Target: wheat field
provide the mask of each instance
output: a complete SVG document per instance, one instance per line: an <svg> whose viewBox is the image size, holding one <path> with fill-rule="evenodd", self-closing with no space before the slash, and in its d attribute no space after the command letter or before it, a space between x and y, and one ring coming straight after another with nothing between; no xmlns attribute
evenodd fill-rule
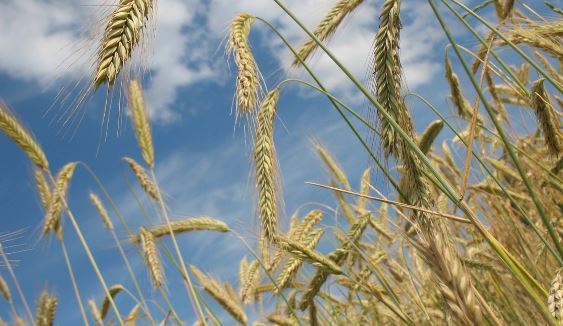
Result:
<svg viewBox="0 0 563 326"><path fill-rule="evenodd" d="M235 223L212 211L178 218L163 180L173 179L162 166L159 147L176 140L151 119L150 97L144 88L150 74L140 63L151 44L158 6L168 0L112 0L96 30L96 47L86 82L67 93L71 98L62 119L79 117L93 96L105 97L103 116L92 118L104 125L110 110L119 109L131 125L130 141L111 169L122 168L134 199L126 206L107 189L118 180L101 180L85 161L66 152L63 161L14 113L12 105L0 100L0 131L28 157L30 196L36 198L42 210L41 223L22 230L0 229L0 293L4 299L0 324L11 325L306 325L561 325L563 321L563 168L561 119L563 107L563 10L557 2L502 0L473 1L445 0L422 0L443 40L430 50L440 58L437 67L443 88L415 94L405 77L405 22L413 18L404 14L415 0L335 0L314 27L303 23L300 11L280 0L269 1L270 10L277 11L306 37L297 43L283 35L287 27L251 12L240 13L225 22L223 61L231 62L232 112L226 107L220 114L232 115L236 137L242 137L250 155L244 156L248 177L252 216ZM326 143L317 140L305 144L319 159L309 163L329 177L321 180L301 179L310 193L323 193L330 204L314 203L316 197L298 196L302 205L290 212L285 200L293 195L283 189L287 172L278 145L287 127L282 117L289 109L284 100L315 95L354 141L347 145L364 165L344 166ZM332 37L361 15L368 4L377 8L377 16L370 17L376 33L360 36L372 39L371 52L360 54L366 59L363 75L354 74L331 50ZM26 290L23 267L17 264L10 240L22 238L32 243L34 250L50 249L66 289L51 287L39 268L33 274L45 284L39 295ZM245 250L242 259L215 262L216 271L192 256L201 251L208 261L221 259L214 248L186 246L186 240L210 237L228 253L235 245ZM273 68L262 57L257 30L280 43L289 56L282 67ZM340 92L316 70L318 61L328 62L353 89L352 93ZM73 207L74 178L88 176L87 209ZM101 232L109 239L102 252L94 234ZM55 101L52 110L65 106L65 94ZM104 258L108 252L118 257L109 267ZM73 322L61 312L75 311ZM80 130L73 141L81 145ZM138 216L134 224L124 215Z"/></svg>

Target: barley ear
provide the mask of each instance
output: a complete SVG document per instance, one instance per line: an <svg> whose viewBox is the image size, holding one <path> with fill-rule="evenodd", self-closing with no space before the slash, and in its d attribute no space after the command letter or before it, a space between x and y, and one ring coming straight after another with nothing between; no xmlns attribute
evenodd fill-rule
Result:
<svg viewBox="0 0 563 326"><path fill-rule="evenodd" d="M561 128L553 106L543 83L544 79L539 79L533 83L531 91L531 97L530 101L539 122L539 125L544 136L546 145L552 155L557 156L560 154L560 148Z"/></svg>
<svg viewBox="0 0 563 326"><path fill-rule="evenodd" d="M154 153L152 135L142 89L140 82L137 80L132 80L129 85L129 105L136 136L143 158L150 169L154 169Z"/></svg>
<svg viewBox="0 0 563 326"><path fill-rule="evenodd" d="M277 178L277 163L273 136L275 115L277 102L279 98L279 91L277 88L269 92L269 93L263 101L258 112L256 129L255 134L255 147L254 156L255 170L258 194L258 213L261 221L262 229L265 237L268 241L272 242L277 231L278 219L278 190L279 184Z"/></svg>
<svg viewBox="0 0 563 326"><path fill-rule="evenodd" d="M48 170L49 166L46 156L39 145L31 135L19 122L4 103L0 100L0 130L4 133L26 153L26 154L37 167L44 170Z"/></svg>

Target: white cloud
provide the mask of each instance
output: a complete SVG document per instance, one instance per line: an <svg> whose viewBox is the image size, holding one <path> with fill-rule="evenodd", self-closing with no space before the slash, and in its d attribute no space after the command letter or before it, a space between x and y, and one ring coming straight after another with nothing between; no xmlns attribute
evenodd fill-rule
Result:
<svg viewBox="0 0 563 326"><path fill-rule="evenodd" d="M155 40L150 43L149 65L151 76L147 91L153 118L162 122L169 122L178 117L178 108L173 106L180 89L202 81L220 82L224 79L225 61L221 56L221 46L233 17L239 12L248 12L270 20L296 47L304 38L305 34L283 11L272 2L260 0L213 0L208 2L200 0L169 0L158 2ZM87 19L100 10L90 6L84 6L84 0L79 5L72 1L29 0L9 1L1 0L0 20L3 28L3 35L0 41L0 68L14 78L36 81L44 85L62 75L77 78L87 77L91 72L78 69L91 66L81 58L92 58L95 41L88 41L77 33ZM404 70L409 87L413 89L430 81L438 70L431 51L442 36L433 21L432 13L425 3L406 3L403 9L404 28L401 45ZM330 41L329 46L340 60L360 79L365 79L373 38L375 34L380 3L367 0L348 18ZM319 54L312 59L312 67L329 88L347 96L355 94L353 86L328 57ZM323 0L286 0L287 4L309 27L314 28L334 2ZM291 58L290 53L273 34L257 21L252 35L258 35L259 44L253 44L254 49L268 49L282 67L287 67ZM65 63L57 70L67 57L76 58L72 54L77 44L83 47L80 51L79 64L74 64L67 68ZM24 27L20 17L26 17Z"/></svg>

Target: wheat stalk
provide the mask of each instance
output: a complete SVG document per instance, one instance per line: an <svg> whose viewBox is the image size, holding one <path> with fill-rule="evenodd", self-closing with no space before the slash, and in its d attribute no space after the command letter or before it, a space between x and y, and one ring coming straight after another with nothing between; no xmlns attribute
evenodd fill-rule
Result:
<svg viewBox="0 0 563 326"><path fill-rule="evenodd" d="M132 54L142 35L147 22L152 12L153 0L121 0L114 10L110 15L99 50L93 84L94 89L97 89L100 85L105 84L112 86L118 77L120 72L127 61L131 58Z"/></svg>
<svg viewBox="0 0 563 326"><path fill-rule="evenodd" d="M138 80L132 80L129 85L129 105L136 136L143 158L150 169L154 169L154 153L151 129L148 118L141 84Z"/></svg>
<svg viewBox="0 0 563 326"><path fill-rule="evenodd" d="M152 281L155 288L160 288L164 283L164 276L159 257L157 248L155 243L155 239L152 233L148 232L145 228L141 227L139 231L139 235L142 247L144 253L145 261L149 269Z"/></svg>
<svg viewBox="0 0 563 326"><path fill-rule="evenodd" d="M556 114L547 92L544 86L543 79L539 79L532 84L531 95L530 101L531 105L534 110L545 139L545 142L551 154L555 156L560 155L560 137L561 129L559 123L559 119Z"/></svg>
<svg viewBox="0 0 563 326"><path fill-rule="evenodd" d="M332 35L347 16L356 9L359 5L363 3L363 0L340 0L329 11L315 29L313 33L320 41L325 41ZM293 62L293 66L298 66L309 58L318 47L318 44L312 39L307 39L300 48L296 57Z"/></svg>
<svg viewBox="0 0 563 326"><path fill-rule="evenodd" d="M72 162L65 165L58 173L54 187L54 190L44 220L43 235L47 235L51 231L59 234L62 230L61 220L61 216L63 209L63 203L67 195L68 187L76 167L76 162Z"/></svg>
<svg viewBox="0 0 563 326"><path fill-rule="evenodd" d="M255 135L255 145L254 158L256 173L256 177L258 192L258 212L261 221L264 237L271 242L277 232L278 216L278 195L277 191L278 185L276 168L277 164L273 134L274 128L273 128L277 102L279 98L279 90L276 88L268 93L268 94L261 104L258 114Z"/></svg>
<svg viewBox="0 0 563 326"><path fill-rule="evenodd" d="M248 41L251 26L255 19L251 14L241 13L232 21L228 44L227 45L227 53L233 55L238 70L238 74L236 80L236 106L237 114L247 113L253 111L257 104L258 98L261 88L259 72L258 67L251 50Z"/></svg>
<svg viewBox="0 0 563 326"><path fill-rule="evenodd" d="M37 310L36 321L37 326L52 326L54 322L55 318L56 310L58 303L57 297L50 295L47 291L43 291L40 296L37 306Z"/></svg>
<svg viewBox="0 0 563 326"><path fill-rule="evenodd" d="M160 200L159 199L158 190L157 191L156 186L147 174L145 170L141 165L131 158L125 157L122 159L127 162L135 175L141 187L150 197L156 201Z"/></svg>
<svg viewBox="0 0 563 326"><path fill-rule="evenodd" d="M26 153L26 154L37 167L44 170L48 170L49 166L47 159L43 151L39 145L31 135L19 122L4 103L0 100L0 130L4 133Z"/></svg>

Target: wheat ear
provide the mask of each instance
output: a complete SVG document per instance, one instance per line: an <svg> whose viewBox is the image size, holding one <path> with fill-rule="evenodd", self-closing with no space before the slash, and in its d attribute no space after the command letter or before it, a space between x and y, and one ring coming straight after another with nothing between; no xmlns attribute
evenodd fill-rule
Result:
<svg viewBox="0 0 563 326"><path fill-rule="evenodd" d="M563 282L561 276L561 270L563 269L558 269L551 283L551 287L550 287L548 299L548 306L554 318L560 321L563 321Z"/></svg>
<svg viewBox="0 0 563 326"><path fill-rule="evenodd" d="M133 51L142 36L144 29L152 11L153 0L121 0L112 13L106 26L104 34L98 54L96 69L93 84L94 89L97 89L100 85L105 84L112 86L118 77L120 72L125 64L131 57Z"/></svg>
<svg viewBox="0 0 563 326"><path fill-rule="evenodd" d="M136 136L143 158L150 169L154 169L154 152L151 129L150 126L141 85L138 80L132 80L129 85L129 104Z"/></svg>
<svg viewBox="0 0 563 326"><path fill-rule="evenodd" d="M136 322L139 317L139 311L141 307L141 304L139 303L132 308L127 316L126 320L123 322L125 322L125 326L135 326L136 324Z"/></svg>
<svg viewBox="0 0 563 326"><path fill-rule="evenodd" d="M463 95L461 89L461 85L458 77L453 70L451 63L446 52L445 57L445 70L446 78L450 87L451 94L450 98L457 109L458 115L464 118L469 118L472 116L472 112L471 105L467 99Z"/></svg>
<svg viewBox="0 0 563 326"><path fill-rule="evenodd" d="M400 15L400 0L386 0L383 5L379 19L379 26L375 41L374 70L376 92L376 96L378 101L381 105L393 118L409 136L412 136L412 122L405 104L401 96L402 70L399 55L399 44L401 24ZM404 144L398 133L396 132L379 111L378 112L383 146L387 156L392 155L399 158Z"/></svg>
<svg viewBox="0 0 563 326"><path fill-rule="evenodd" d="M209 293L226 311L240 323L245 325L247 321L247 317L244 311L239 302L235 301L231 296L227 295L220 285L217 281L207 276L196 267L190 264L190 267L196 278L205 291Z"/></svg>
<svg viewBox="0 0 563 326"><path fill-rule="evenodd" d="M257 286L260 280L260 264L257 260L253 260L248 267L246 271L245 276L242 283L241 282L239 294L242 302L246 304L250 304L255 287Z"/></svg>
<svg viewBox="0 0 563 326"><path fill-rule="evenodd" d="M39 145L31 135L19 122L4 103L0 100L0 130L4 133L15 143L21 148L36 166L41 169L47 170L49 166L46 156Z"/></svg>
<svg viewBox="0 0 563 326"><path fill-rule="evenodd" d="M291 256L282 269L281 273L278 277L276 282L278 287L272 293L277 294L280 290L285 288L292 280L297 273L303 262L303 261L299 259ZM301 243L309 249L314 249L317 245L321 238L324 233L324 229L318 229L313 231L301 240Z"/></svg>
<svg viewBox="0 0 563 326"><path fill-rule="evenodd" d="M441 130L443 129L444 123L442 120L436 120L431 122L423 132L418 141L418 145L421 150L425 154L429 152L434 141L437 137Z"/></svg>
<svg viewBox="0 0 563 326"><path fill-rule="evenodd" d="M335 179L337 181L347 190L351 190L350 184L343 170L329 152L323 147L320 144L316 143L315 146L317 153L323 161Z"/></svg>
<svg viewBox="0 0 563 326"><path fill-rule="evenodd" d="M46 180L42 170L38 169L35 169L34 174L37 189L39 196L40 201L44 209L47 210L51 201L52 193L51 194L51 189L49 185Z"/></svg>
<svg viewBox="0 0 563 326"><path fill-rule="evenodd" d="M90 200L92 204L96 209L102 220L106 228L106 229L110 231L114 229L113 224L108 214L99 197L95 194L91 192L90 191L89 196Z"/></svg>
<svg viewBox="0 0 563 326"><path fill-rule="evenodd" d="M6 301L10 302L12 301L12 297L11 292L7 283L5 279L0 275L0 292L5 299Z"/></svg>
<svg viewBox="0 0 563 326"><path fill-rule="evenodd" d="M363 3L363 0L340 0L333 6L316 28L313 33L319 40L324 41L328 39L332 35L347 16L356 9L359 5ZM318 45L313 39L307 39L300 48L297 55L304 63L314 52L317 49ZM302 62L296 57L293 62L293 66L299 66Z"/></svg>
<svg viewBox="0 0 563 326"><path fill-rule="evenodd" d="M170 227L175 234L199 230L215 231L222 232L228 232L229 229L226 223L210 217L199 217L195 218L187 218L170 222ZM146 229L149 232L156 238L159 238L170 234L170 230L168 224L164 224ZM132 242L140 242L140 236L133 236L131 239Z"/></svg>
<svg viewBox="0 0 563 326"><path fill-rule="evenodd" d="M63 203L67 195L68 188L76 166L76 162L71 162L62 167L57 176L52 196L44 220L43 234L46 235L52 231L57 233L61 233L61 216L63 209Z"/></svg>
<svg viewBox="0 0 563 326"><path fill-rule="evenodd" d="M273 136L274 124L277 102L279 98L279 90L276 88L268 93L268 94L261 104L258 114L255 135L255 146L254 157L258 195L258 212L261 221L263 233L265 237L268 241L272 242L277 231L278 217L278 197L277 163Z"/></svg>
<svg viewBox="0 0 563 326"><path fill-rule="evenodd" d="M560 129L559 121L544 85L543 78L534 82L532 86L530 103L534 110L545 139L545 142L551 154L556 156L560 155Z"/></svg>
<svg viewBox="0 0 563 326"><path fill-rule="evenodd" d="M346 238L347 240L341 248L337 249L329 254L328 258L338 266L342 265L348 256L350 251L354 249L361 237L371 218L371 214L368 213L359 217L353 225L350 228L346 234ZM307 290L304 294L302 298L299 306L301 310L305 310L309 306L312 301L318 294L321 288L331 274L329 270L321 268L318 268L315 274L310 282Z"/></svg>
<svg viewBox="0 0 563 326"><path fill-rule="evenodd" d="M142 247L146 263L150 272L151 277L153 284L155 288L160 288L164 283L164 276L156 245L154 236L144 228L142 226L139 231Z"/></svg>
<svg viewBox="0 0 563 326"><path fill-rule="evenodd" d="M56 310L58 303L57 297L50 295L47 291L43 291L40 296L38 303L37 308L36 322L37 326L52 326L54 322L55 318Z"/></svg>
<svg viewBox="0 0 563 326"><path fill-rule="evenodd" d="M236 80L236 103L237 114L247 113L253 111L256 107L260 90L260 79L258 67L251 50L248 41L251 26L255 20L254 16L245 13L241 13L232 21L228 44L227 45L227 53L233 55L238 70L238 74Z"/></svg>
<svg viewBox="0 0 563 326"><path fill-rule="evenodd" d="M90 312L94 321L95 321L98 326L103 326L103 321L101 317L101 315L94 300L91 299L87 301L90 309Z"/></svg>
<svg viewBox="0 0 563 326"><path fill-rule="evenodd" d="M123 160L128 163L131 169L135 175L141 187L150 197L156 201L160 200L159 199L158 190L157 191L156 186L151 179L147 174L145 169L141 165L131 158L127 157L124 157Z"/></svg>
<svg viewBox="0 0 563 326"><path fill-rule="evenodd" d="M100 312L100 315L103 321L109 312L110 305L110 301L117 296L120 292L124 290L123 286L119 284L113 286L108 289L109 295L111 298L106 295L103 300Z"/></svg>

